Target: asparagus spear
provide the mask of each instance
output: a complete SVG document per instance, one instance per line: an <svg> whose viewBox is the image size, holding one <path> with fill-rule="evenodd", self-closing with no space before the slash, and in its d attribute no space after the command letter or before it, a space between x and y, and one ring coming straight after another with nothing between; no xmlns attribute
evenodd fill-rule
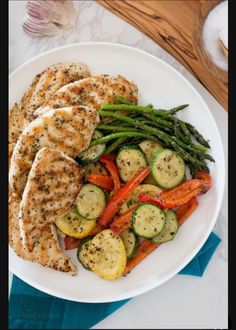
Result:
<svg viewBox="0 0 236 330"><path fill-rule="evenodd" d="M186 143L186 141L185 137L182 132L180 128L179 122L177 118L175 118L174 127L174 133L176 137Z"/></svg>
<svg viewBox="0 0 236 330"><path fill-rule="evenodd" d="M187 104L183 104L185 105L181 105L177 107L173 108L169 110L167 110L168 113L173 115L179 111L183 110L184 109L189 105ZM117 103L125 104L130 105L134 104L133 103L127 99L121 96L117 96L116 99ZM153 108L153 104L149 103L145 106L148 107ZM164 111L166 111L165 109Z"/></svg>
<svg viewBox="0 0 236 330"><path fill-rule="evenodd" d="M205 154L204 157L206 159L210 160L211 162L215 162L214 158L210 155L209 154Z"/></svg>
<svg viewBox="0 0 236 330"><path fill-rule="evenodd" d="M127 137L121 137L119 138L114 142L107 147L105 151L105 154L109 154L110 153L121 146L127 139Z"/></svg>
<svg viewBox="0 0 236 330"><path fill-rule="evenodd" d="M201 155L205 153L206 152L206 148L202 146L193 145L189 144L187 144L183 142L174 136L170 137L172 138L173 142L175 142L181 147L186 150L187 150L191 151L196 157L196 154L200 154ZM129 130L132 131L135 129L131 129L126 127L127 128L120 128L121 131ZM98 128L106 126L107 127L111 127L113 126L105 125L99 125ZM143 124L145 125L146 123L142 121L137 121L141 124ZM169 137L167 134L166 136L167 142ZM150 124L153 124L153 122L150 122ZM125 118L129 118L128 120L128 122L130 118L128 117ZM135 131L138 131L136 128ZM116 113L116 115L120 115L118 114ZM119 129L118 127L117 131ZM163 133L165 134L164 131ZM135 122L137 122L136 120ZM152 128L151 126L150 128ZM140 125L139 126L140 128Z"/></svg>
<svg viewBox="0 0 236 330"><path fill-rule="evenodd" d="M176 117L168 113L170 111L166 111L161 109L154 109L139 105L135 105L115 104L102 104L101 109L102 110L116 110L123 111L121 110L135 111L144 114L149 114L162 117L167 121L171 121L174 122L176 121ZM182 130L184 130L184 134L190 139L190 133L195 137L196 141L200 143L202 145L208 148L210 148L209 144L197 130L194 126L179 119L177 119L179 123L181 126ZM188 105L182 105L173 109L181 108L182 109Z"/></svg>
<svg viewBox="0 0 236 330"><path fill-rule="evenodd" d="M181 109L181 110L187 106L188 105L182 105L178 107L172 109L168 111L161 109L155 109L144 106L136 105L130 104L132 105L118 104L104 104L101 106L101 110L117 110L121 111L126 110L131 111L135 111L143 113L144 112L150 114L156 115L162 117L168 121L175 121L175 117L170 113L177 112L177 109ZM195 137L196 141L200 143L202 145L208 147L206 148L210 148L209 144L204 138L197 130L194 126L189 123L185 123L184 121L178 119L179 122L186 125L191 134Z"/></svg>
<svg viewBox="0 0 236 330"><path fill-rule="evenodd" d="M122 131L126 132L128 131L137 132L141 132L135 128L131 127L127 127L111 125L99 124L97 127L98 130L102 130L115 131Z"/></svg>
<svg viewBox="0 0 236 330"><path fill-rule="evenodd" d="M128 111L134 111L138 112L143 113L143 112L155 115L158 115L163 118L172 120L173 119L173 115L167 113L167 111L163 110L155 109L144 106L138 105L134 105L116 104L104 104L106 103L102 104L100 109L103 110L108 110L112 111L116 110L121 111L127 110Z"/></svg>
<svg viewBox="0 0 236 330"><path fill-rule="evenodd" d="M201 161L192 156L179 145L176 142L177 138L168 135L162 131L156 128L150 127L143 123L128 117L120 114L107 111L99 110L99 115L103 117L112 117L123 121L128 123L133 126L138 127L139 127L145 131L150 133L156 136L161 140L168 144L169 144L181 155L183 159L190 162L194 165L202 166L206 166L206 163L203 161ZM93 140L91 144L95 142L97 140ZM133 132L133 134L139 134L134 132ZM121 133L114 133L117 134L123 134ZM105 142L99 142L100 143L98 144L103 143ZM102 137L100 140L103 139Z"/></svg>
<svg viewBox="0 0 236 330"><path fill-rule="evenodd" d="M173 129L174 124L170 122L165 120L165 119L160 118L151 114L148 114L144 112L142 115L143 115L143 117L147 118L154 122L155 123L159 124L160 126L164 128L165 127L170 128L168 129Z"/></svg>
<svg viewBox="0 0 236 330"><path fill-rule="evenodd" d="M116 102L122 104L132 105L133 103L127 99L122 96L117 96L116 98Z"/></svg>
<svg viewBox="0 0 236 330"><path fill-rule="evenodd" d="M178 107L171 109L168 111L161 109L156 109L145 106L130 104L109 104L103 103L105 104L102 104L100 109L103 110L107 110L114 111L112 110L125 111L123 110L132 111L150 113L150 114L157 115L164 118L168 120L174 121L174 117L172 113L173 112L177 113L178 109L182 110L184 108L188 106L189 105L182 105Z"/></svg>
<svg viewBox="0 0 236 330"><path fill-rule="evenodd" d="M189 143L191 142L191 135L189 131L184 122L180 121L179 122L180 128L182 131L184 135L185 139L186 142Z"/></svg>
<svg viewBox="0 0 236 330"><path fill-rule="evenodd" d="M139 132L125 131L127 132L123 132L113 133L109 135L105 136L101 138L96 139L92 141L91 140L90 146L99 145L97 144L102 144L106 143L111 140L123 137L142 137L156 140L155 138L150 136L148 133L143 132Z"/></svg>
<svg viewBox="0 0 236 330"><path fill-rule="evenodd" d="M198 142L202 145L208 148L210 148L210 146L208 142L208 141L205 140L203 136L199 133L195 127L189 123L186 123L186 125L192 135L193 135L197 142Z"/></svg>

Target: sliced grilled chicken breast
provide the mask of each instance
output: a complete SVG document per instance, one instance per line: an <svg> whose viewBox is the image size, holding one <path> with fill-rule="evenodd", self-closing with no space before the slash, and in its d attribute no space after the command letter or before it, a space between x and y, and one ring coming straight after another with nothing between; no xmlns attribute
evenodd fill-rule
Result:
<svg viewBox="0 0 236 330"><path fill-rule="evenodd" d="M23 112L21 112L20 107L16 102L9 111L8 122L9 122L8 133L8 138L9 144L12 144L16 143L18 137L23 128L26 124L29 121L25 122L23 114Z"/></svg>
<svg viewBox="0 0 236 330"><path fill-rule="evenodd" d="M61 88L55 93L44 103L42 107L38 108L34 113L33 119L40 115L49 109L75 105L81 105L92 106L98 110L102 103L116 103L116 96L120 95L126 98L132 102L136 104L138 100L138 90L137 85L121 76L97 75L74 82L66 85Z"/></svg>
<svg viewBox="0 0 236 330"><path fill-rule="evenodd" d="M58 109L52 109L47 112L30 123L24 130L20 136L14 148L11 160L9 175L9 183L14 192L21 196L24 190L26 183L28 174L30 170L36 154L42 147L49 147L63 152L70 157L74 158L89 146L93 132L99 122L99 115L95 109L81 106L75 106Z"/></svg>
<svg viewBox="0 0 236 330"><path fill-rule="evenodd" d="M33 249L32 253L28 252L23 246L21 240L19 225L19 217L18 217L20 206L21 198L13 193L9 201L9 243L12 248L18 256L26 260L39 263L43 266L51 268L55 270L65 272L71 275L77 275L77 270L76 266L72 263L71 259L61 251L58 240L55 228L53 224L45 226L42 230L37 244Z"/></svg>
<svg viewBox="0 0 236 330"><path fill-rule="evenodd" d="M15 143L17 139L23 130L29 123L31 119L33 112L44 103L51 96L59 89L63 86L67 84L90 76L89 68L85 65L80 63L73 63L58 63L51 66L39 74L37 74L29 88L27 89L18 105L16 104L11 108L9 118L9 143Z"/></svg>
<svg viewBox="0 0 236 330"><path fill-rule="evenodd" d="M10 166L10 162L11 158L15 145L14 143L10 143L8 146L8 170Z"/></svg>
<svg viewBox="0 0 236 330"><path fill-rule="evenodd" d="M84 173L83 168L79 166L77 162L63 153L52 148L44 147L38 151L28 176L27 182L22 197L19 214L19 222L23 246L24 244L31 253L35 245L35 244L40 238L42 228L46 225L54 222L57 217L62 215L72 207L76 197L82 186L82 180Z"/></svg>
<svg viewBox="0 0 236 330"><path fill-rule="evenodd" d="M8 224L9 242L10 245L17 254L19 256L28 260L30 260L32 256L28 255L27 257L27 254L22 244L20 235L19 222L19 217L18 217L20 206L21 199L17 194L13 193L12 193L9 199L8 210L8 216L9 222Z"/></svg>

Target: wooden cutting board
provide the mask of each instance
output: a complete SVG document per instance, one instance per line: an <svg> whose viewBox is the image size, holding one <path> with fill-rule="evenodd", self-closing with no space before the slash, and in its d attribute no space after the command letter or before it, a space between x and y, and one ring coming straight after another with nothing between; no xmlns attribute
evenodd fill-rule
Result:
<svg viewBox="0 0 236 330"><path fill-rule="evenodd" d="M96 0L103 6L115 14L124 19L150 37L180 62L193 74L218 101L227 112L228 104L228 79L226 74L221 72L216 68L216 72L212 73L209 69L209 60L208 66L204 64L198 50L202 48L199 40L195 41L194 32L196 36L196 27L200 25L200 17L202 13L202 6L205 0L147 0L143 1L139 0ZM220 0L207 0L207 6L216 4Z"/></svg>

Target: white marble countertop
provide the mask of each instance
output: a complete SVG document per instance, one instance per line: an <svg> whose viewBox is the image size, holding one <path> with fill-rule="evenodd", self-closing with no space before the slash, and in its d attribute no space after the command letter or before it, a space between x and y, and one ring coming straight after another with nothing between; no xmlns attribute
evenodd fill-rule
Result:
<svg viewBox="0 0 236 330"><path fill-rule="evenodd" d="M214 231L221 237L222 241L212 258L202 278L178 275L159 287L147 293L133 299L115 313L96 325L93 329L148 329L171 328L175 329L198 328L228 328L228 300L227 291L228 287L227 258L227 224L228 220L227 213L227 181L222 207ZM75 1L75 5L79 11L77 26L74 30L68 30L63 37L39 38L31 38L22 31L21 24L25 8L25 1L19 1L9 0L9 41L10 73L29 59L52 48L71 43L87 41L107 41L127 44L142 49L155 55L170 64L180 72L190 81L203 97L211 110L221 134L225 151L227 169L227 151L228 145L227 136L228 126L227 122L228 118L227 114L219 104L191 74L179 63L156 43L139 31L124 21L110 13L94 1ZM10 285L12 276L10 273L9 280Z"/></svg>

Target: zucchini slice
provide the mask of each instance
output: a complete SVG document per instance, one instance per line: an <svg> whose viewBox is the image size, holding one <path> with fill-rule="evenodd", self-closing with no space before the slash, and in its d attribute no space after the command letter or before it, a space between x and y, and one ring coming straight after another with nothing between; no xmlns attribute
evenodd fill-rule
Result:
<svg viewBox="0 0 236 330"><path fill-rule="evenodd" d="M152 157L151 162L151 171L153 176L157 183L160 187L168 189L173 188L180 184L184 177L185 173L185 162L176 152L169 149L162 149L155 152Z"/></svg>
<svg viewBox="0 0 236 330"><path fill-rule="evenodd" d="M98 218L102 212L105 207L106 203L106 198L104 193L102 189L99 187L93 184L88 183L88 184L83 185L78 195L77 195L75 203L77 211L80 215L88 220L93 219L91 220Z"/></svg>
<svg viewBox="0 0 236 330"><path fill-rule="evenodd" d="M133 257L135 255L137 248L137 238L133 232L129 227L120 234L120 238L121 238L125 248L126 255L128 259Z"/></svg>
<svg viewBox="0 0 236 330"><path fill-rule="evenodd" d="M119 149L116 159L116 162L118 169L119 174L121 178L124 182L126 182L133 178L140 170L147 166L147 162L144 154L140 148L136 146L128 145L126 145Z"/></svg>
<svg viewBox="0 0 236 330"><path fill-rule="evenodd" d="M160 208L153 204L149 203L143 203L133 212L132 221L132 228L135 233L140 236L149 239L155 236L160 233L163 229L165 224L165 218L166 218L165 214Z"/></svg>
<svg viewBox="0 0 236 330"><path fill-rule="evenodd" d="M143 140L140 144L139 142L139 146L144 153L146 157L148 164L150 164L151 158L154 152L163 148L161 144L153 141L151 140Z"/></svg>
<svg viewBox="0 0 236 330"><path fill-rule="evenodd" d="M72 209L64 215L60 217L58 217L55 221L56 226L58 227L60 231L67 235L71 237L78 238L83 238L89 235L90 232L95 228L96 224L96 220L92 220L88 221L88 220L82 217L73 209Z"/></svg>
<svg viewBox="0 0 236 330"><path fill-rule="evenodd" d="M87 182L88 182L87 179L88 175L90 175L92 173L96 173L104 175L106 175L108 174L104 166L99 162L94 162L96 163L91 163L87 164L83 167L85 171L84 177L84 181Z"/></svg>
<svg viewBox="0 0 236 330"><path fill-rule="evenodd" d="M153 237L152 240L153 242L158 243L162 243L167 242L174 239L179 227L176 215L173 211L169 209L166 213L166 220L164 228L158 235Z"/></svg>
<svg viewBox="0 0 236 330"><path fill-rule="evenodd" d="M151 172L144 181L145 184L157 185L157 183L152 174Z"/></svg>
<svg viewBox="0 0 236 330"><path fill-rule="evenodd" d="M140 203L138 199L138 197L141 193L145 193L151 196L155 196L159 194L162 190L158 187L156 185L146 184L140 184L129 197L121 206L119 211L119 215L123 213L134 206Z"/></svg>
<svg viewBox="0 0 236 330"><path fill-rule="evenodd" d="M78 157L79 161L82 165L87 164L92 162L96 162L103 153L105 151L106 145L104 144L100 144L90 147L82 152L83 153L80 153ZM100 131L96 130L95 130L93 134L92 139L93 140L103 137L103 135Z"/></svg>
<svg viewBox="0 0 236 330"><path fill-rule="evenodd" d="M111 280L117 279L123 275L125 268L127 259L125 250L124 245L120 237L114 235L110 229L107 229L102 231L94 237L89 245L89 264L91 269L99 276L104 279Z"/></svg>
<svg viewBox="0 0 236 330"><path fill-rule="evenodd" d="M81 242L79 247L77 251L77 257L80 262L85 269L90 270L91 270L90 265L89 267L90 262L89 257L89 244L91 243L92 239L92 237L85 237Z"/></svg>

